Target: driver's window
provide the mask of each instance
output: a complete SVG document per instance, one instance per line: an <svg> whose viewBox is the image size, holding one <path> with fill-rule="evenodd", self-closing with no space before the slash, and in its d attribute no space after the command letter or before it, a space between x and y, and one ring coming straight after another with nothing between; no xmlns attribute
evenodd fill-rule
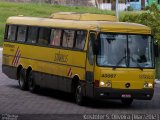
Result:
<svg viewBox="0 0 160 120"><path fill-rule="evenodd" d="M93 47L94 42L96 38L96 35L94 33L90 33L89 41L88 50L88 56L87 54L88 58L88 60L91 66L92 65L94 64L94 60Z"/></svg>

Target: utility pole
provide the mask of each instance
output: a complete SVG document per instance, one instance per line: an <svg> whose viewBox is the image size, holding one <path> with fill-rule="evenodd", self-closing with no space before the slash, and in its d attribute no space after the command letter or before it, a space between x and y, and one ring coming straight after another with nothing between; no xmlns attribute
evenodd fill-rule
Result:
<svg viewBox="0 0 160 120"><path fill-rule="evenodd" d="M119 20L119 11L118 13L119 7L119 0L116 0L116 17L118 22Z"/></svg>

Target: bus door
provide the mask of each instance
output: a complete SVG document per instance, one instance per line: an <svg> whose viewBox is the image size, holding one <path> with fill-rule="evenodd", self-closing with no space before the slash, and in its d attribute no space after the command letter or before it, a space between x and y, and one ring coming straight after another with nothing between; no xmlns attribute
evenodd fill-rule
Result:
<svg viewBox="0 0 160 120"><path fill-rule="evenodd" d="M94 88L94 59L93 48L93 44L96 39L96 33L92 32L90 32L88 46L87 54L86 69L86 96L91 97L93 97L94 92L93 94Z"/></svg>

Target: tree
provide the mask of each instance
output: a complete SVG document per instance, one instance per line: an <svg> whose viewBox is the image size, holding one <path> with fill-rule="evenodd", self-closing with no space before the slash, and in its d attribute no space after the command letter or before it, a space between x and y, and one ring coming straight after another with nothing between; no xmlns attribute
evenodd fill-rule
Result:
<svg viewBox="0 0 160 120"><path fill-rule="evenodd" d="M139 23L147 26L151 28L152 30L152 34L154 38L158 43L160 46L160 10L158 8L157 4L153 3L151 6L147 6L146 9L146 11L140 14L125 15L122 19L122 21L123 21L126 22L124 21Z"/></svg>

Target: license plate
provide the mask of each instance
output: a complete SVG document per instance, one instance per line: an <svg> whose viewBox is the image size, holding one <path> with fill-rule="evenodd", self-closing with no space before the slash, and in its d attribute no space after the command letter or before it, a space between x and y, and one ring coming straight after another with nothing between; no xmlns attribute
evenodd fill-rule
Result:
<svg viewBox="0 0 160 120"><path fill-rule="evenodd" d="M121 97L124 98L131 98L131 94L122 94Z"/></svg>

